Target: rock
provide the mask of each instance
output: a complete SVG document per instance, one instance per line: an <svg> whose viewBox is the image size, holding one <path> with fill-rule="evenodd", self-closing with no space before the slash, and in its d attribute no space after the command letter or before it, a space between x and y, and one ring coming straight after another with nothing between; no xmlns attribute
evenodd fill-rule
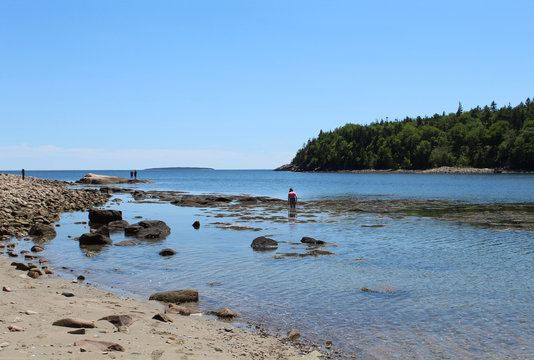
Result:
<svg viewBox="0 0 534 360"><path fill-rule="evenodd" d="M146 193L146 192L140 190L136 190L132 193L132 197L136 200L142 200L147 198L148 197Z"/></svg>
<svg viewBox="0 0 534 360"><path fill-rule="evenodd" d="M194 311L184 306L178 305L177 305L170 303L167 309L165 309L165 313L174 314L178 314L182 315L187 316L191 315L193 312Z"/></svg>
<svg viewBox="0 0 534 360"><path fill-rule="evenodd" d="M173 250L169 248L168 248L161 250L159 253L159 255L164 256L171 256L176 254L176 251Z"/></svg>
<svg viewBox="0 0 534 360"><path fill-rule="evenodd" d="M166 315L162 313L158 313L151 318L154 319L164 322L173 322L173 320Z"/></svg>
<svg viewBox="0 0 534 360"><path fill-rule="evenodd" d="M28 234L40 240L49 240L55 238L57 234L55 229L53 226L40 223L36 223L31 227Z"/></svg>
<svg viewBox="0 0 534 360"><path fill-rule="evenodd" d="M30 270L30 266L27 265L27 264L20 262L12 262L11 265L16 266L14 267L18 270L26 271Z"/></svg>
<svg viewBox="0 0 534 360"><path fill-rule="evenodd" d="M81 184L101 185L131 183L129 184L142 183L153 183L153 181L136 179L130 179L114 176L104 175L100 175L89 173L80 179L75 182Z"/></svg>
<svg viewBox="0 0 534 360"><path fill-rule="evenodd" d="M31 278L35 279L43 275L44 273L39 269L30 269L32 270L28 271L27 275Z"/></svg>
<svg viewBox="0 0 534 360"><path fill-rule="evenodd" d="M108 245L112 244L112 240L108 237L102 234L96 233L87 233L83 235L79 238L79 242L80 246L87 245Z"/></svg>
<svg viewBox="0 0 534 360"><path fill-rule="evenodd" d="M102 224L106 224L110 222L118 220L122 220L122 211L117 210L97 209L90 209L89 212L89 219L91 223Z"/></svg>
<svg viewBox="0 0 534 360"><path fill-rule="evenodd" d="M262 236L254 239L251 245L252 248L257 251L274 250L278 248L278 242L272 239Z"/></svg>
<svg viewBox="0 0 534 360"><path fill-rule="evenodd" d="M12 332L19 332L24 331L23 329L17 326L11 325L9 326L8 327L9 331Z"/></svg>
<svg viewBox="0 0 534 360"><path fill-rule="evenodd" d="M117 343L110 342L106 341L100 341L85 339L81 340L79 340L74 342L74 346L78 346L91 345L95 346L100 350L104 352L109 351L118 351L123 352L125 351L124 347Z"/></svg>
<svg viewBox="0 0 534 360"><path fill-rule="evenodd" d="M104 320L108 321L114 325L119 329L123 326L129 327L133 324L134 320L130 315L111 315L98 319L100 320Z"/></svg>
<svg viewBox="0 0 534 360"><path fill-rule="evenodd" d="M140 242L135 240L126 240L113 244L116 246L131 246L140 244Z"/></svg>
<svg viewBox="0 0 534 360"><path fill-rule="evenodd" d="M86 333L86 329L85 328L81 328L79 329L68 331L69 334L78 334L76 335L84 334Z"/></svg>
<svg viewBox="0 0 534 360"><path fill-rule="evenodd" d="M58 326L68 327L75 328L95 328L95 324L94 323L89 321L70 318L64 318L53 322L53 324L51 325Z"/></svg>
<svg viewBox="0 0 534 360"><path fill-rule="evenodd" d="M73 293L69 292L64 292L60 295L62 295L66 297L74 297L75 295Z"/></svg>
<svg viewBox="0 0 534 360"><path fill-rule="evenodd" d="M192 224L193 228L194 228L198 230L200 227L200 222L198 221L196 221Z"/></svg>
<svg viewBox="0 0 534 360"><path fill-rule="evenodd" d="M108 237L110 236L110 232L108 226L106 225L104 225L100 227L95 231L94 232L98 234L101 234Z"/></svg>
<svg viewBox="0 0 534 360"><path fill-rule="evenodd" d="M156 300L170 303L179 304L189 302L198 302L199 295L197 290L187 289L177 290L164 292L160 292L150 295L149 300Z"/></svg>
<svg viewBox="0 0 534 360"><path fill-rule="evenodd" d="M29 310L26 310L25 313L27 315L34 315L39 314L35 311Z"/></svg>
<svg viewBox="0 0 534 360"><path fill-rule="evenodd" d="M109 232L113 232L124 231L125 228L129 226L129 223L125 220L115 220L113 221L112 221L107 224L109 231Z"/></svg>
<svg viewBox="0 0 534 360"><path fill-rule="evenodd" d="M77 280L82 281L84 281L86 279L85 276L81 275L80 274L77 278Z"/></svg>
<svg viewBox="0 0 534 360"><path fill-rule="evenodd" d="M293 329L291 329L287 334L287 339L294 341L299 339L301 335L300 334L297 330Z"/></svg>
<svg viewBox="0 0 534 360"><path fill-rule="evenodd" d="M6 292L10 292L12 291L9 287L5 286L3 286L2 291Z"/></svg>
<svg viewBox="0 0 534 360"><path fill-rule="evenodd" d="M239 317L239 315L231 310L227 308L223 307L218 311L211 311L207 313L211 315L216 315L217 317L222 318L231 319L229 318Z"/></svg>
<svg viewBox="0 0 534 360"><path fill-rule="evenodd" d="M141 239L162 239L170 234L170 229L164 221L158 220L144 220L125 228L125 235L130 236L134 236Z"/></svg>
<svg viewBox="0 0 534 360"><path fill-rule="evenodd" d="M303 237L302 236L301 243L312 245L324 245L327 243L321 240L317 240L311 237Z"/></svg>

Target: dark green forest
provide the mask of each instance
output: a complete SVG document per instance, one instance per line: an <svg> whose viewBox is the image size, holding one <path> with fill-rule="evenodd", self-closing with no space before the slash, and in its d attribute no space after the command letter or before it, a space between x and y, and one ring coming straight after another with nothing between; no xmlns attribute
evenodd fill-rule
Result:
<svg viewBox="0 0 534 360"><path fill-rule="evenodd" d="M366 125L348 124L329 132L320 132L317 138L311 139L298 151L291 164L294 169L302 171L323 171L377 169L405 169L420 170L444 166L528 170L534 170L534 104L528 97L525 102L513 107L509 105L498 109L495 102L483 108L477 107L468 111L464 111L460 102L457 113L445 114L391 121L379 121Z"/></svg>

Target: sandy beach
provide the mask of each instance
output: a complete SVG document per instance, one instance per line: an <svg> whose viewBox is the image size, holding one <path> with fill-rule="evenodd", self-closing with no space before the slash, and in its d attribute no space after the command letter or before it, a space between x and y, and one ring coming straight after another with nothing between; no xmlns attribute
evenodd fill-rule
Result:
<svg viewBox="0 0 534 360"><path fill-rule="evenodd" d="M196 312L188 316L166 312L168 304L158 301L143 300L125 297L88 285L76 279L59 278L53 275L54 269L46 267L46 259L42 259L37 253L24 254L17 250L17 240L9 240L10 235L25 235L32 222L51 223L46 217L25 216L26 222L11 228L10 223L16 222L18 215L26 214L30 211L21 212L18 207L29 209L36 213L38 207L44 215L50 212L43 200L55 185L48 181L31 180L32 186L24 186L18 177L11 175L2 177L2 223L4 234L0 243L0 291L0 359L92 359L98 358L133 359L319 359L321 354L311 349L304 350L295 343L270 336L261 331L251 331L233 326L230 322ZM12 261L36 267L40 276L30 277L31 271L16 269ZM58 189L67 192L63 185L57 184ZM101 202L101 197L93 196L94 201ZM26 199L18 205L14 199ZM8 229L14 229L12 234L8 234ZM12 190L18 187L18 194ZM153 318L159 313L160 319ZM54 217L60 214L56 211ZM51 274L44 274L45 270Z"/></svg>

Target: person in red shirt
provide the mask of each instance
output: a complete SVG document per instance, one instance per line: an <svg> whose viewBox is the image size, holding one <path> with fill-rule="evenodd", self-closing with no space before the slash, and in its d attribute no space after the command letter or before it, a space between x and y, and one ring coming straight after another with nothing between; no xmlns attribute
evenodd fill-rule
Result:
<svg viewBox="0 0 534 360"><path fill-rule="evenodd" d="M297 195L293 190L291 187L289 190L288 198L288 202L291 209L295 209L296 207L297 199Z"/></svg>

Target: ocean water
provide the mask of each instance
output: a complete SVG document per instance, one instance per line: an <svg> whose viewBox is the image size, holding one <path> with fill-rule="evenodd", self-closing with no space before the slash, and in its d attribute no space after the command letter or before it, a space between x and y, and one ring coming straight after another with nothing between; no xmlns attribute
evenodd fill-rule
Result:
<svg viewBox="0 0 534 360"><path fill-rule="evenodd" d="M152 292L193 287L200 292L200 309L211 310L225 306L238 311L244 321L262 322L271 332L283 335L294 327L304 336L319 343L331 340L335 347L364 359L533 359L534 352L534 235L528 231L482 228L467 224L414 216L396 218L367 212L335 217L319 213L317 222L303 222L298 214L295 222L274 223L267 220L254 221L253 226L264 228L261 232L223 230L209 224L218 221L235 221L231 216L219 218L211 209L185 208L163 203L136 203L127 195L119 195L120 203L110 203L108 207L122 210L125 219L132 223L142 218L164 220L173 231L165 240L146 241L135 247L106 247L89 259L72 238L88 231L80 221L87 221L87 213L69 213L62 216L56 239L48 242L44 254L53 264L70 266L73 272L63 271L62 276L69 277L85 274L88 282L129 295L146 299ZM350 174L318 174L263 171L177 170L173 171L138 171L138 178L154 180L155 184L140 184L131 187L147 190L176 190L196 193L250 194L285 198L289 187L293 187L302 200L337 198L415 199L448 200L471 203L534 203L534 175ZM299 252L304 248L297 244L303 236L311 236L336 245L327 249L336 255L314 258L275 258L277 252ZM74 181L90 171L27 171L28 176ZM281 243L276 252L253 252L249 244L259 235L268 235ZM167 247L177 250L175 257L160 257L157 252ZM391 292L374 293L361 291L362 287L395 290ZM129 177L129 171L90 172ZM126 239L123 234L111 234L114 242ZM197 219L202 225L198 231L190 225ZM31 246L31 242L22 241L20 247ZM287 217L287 212L281 211L278 215Z"/></svg>

